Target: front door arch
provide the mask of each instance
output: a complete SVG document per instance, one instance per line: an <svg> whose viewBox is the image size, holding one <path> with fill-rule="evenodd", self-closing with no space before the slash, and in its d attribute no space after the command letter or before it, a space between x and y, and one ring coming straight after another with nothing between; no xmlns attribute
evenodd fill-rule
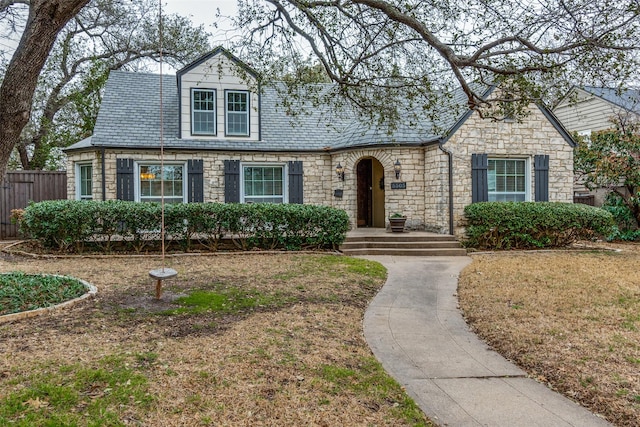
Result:
<svg viewBox="0 0 640 427"><path fill-rule="evenodd" d="M378 160L372 157L361 158L356 167L357 177L357 227L385 227L385 201L384 178L384 168Z"/></svg>

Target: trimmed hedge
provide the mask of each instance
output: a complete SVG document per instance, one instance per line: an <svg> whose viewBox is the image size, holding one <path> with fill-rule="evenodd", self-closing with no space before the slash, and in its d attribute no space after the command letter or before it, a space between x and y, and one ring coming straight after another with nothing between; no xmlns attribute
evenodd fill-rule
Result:
<svg viewBox="0 0 640 427"><path fill-rule="evenodd" d="M561 247L569 245L579 239L588 239L600 236L606 236L611 233L614 223L612 214L602 209L582 204L547 202L483 202L465 206L465 215L468 221L466 246L481 249L523 249Z"/></svg>
<svg viewBox="0 0 640 427"><path fill-rule="evenodd" d="M348 227L348 216L343 210L322 206L294 204L245 204L189 203L187 204L165 204L165 241L188 251L196 245L212 251L218 250L223 237L229 237L235 248L242 250L259 249L284 249L289 250L335 248L344 241ZM28 206L25 211L16 217L23 234L42 243L45 247L65 251L83 252L88 244L95 250L110 252L116 248L139 252L157 248L161 238L161 206L157 203L143 203L120 201L84 201L60 200L35 203Z"/></svg>

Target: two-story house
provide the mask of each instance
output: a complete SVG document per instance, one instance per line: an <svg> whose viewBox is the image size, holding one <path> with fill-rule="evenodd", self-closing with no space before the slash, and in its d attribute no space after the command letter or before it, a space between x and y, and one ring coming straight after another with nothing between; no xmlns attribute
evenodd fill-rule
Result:
<svg viewBox="0 0 640 427"><path fill-rule="evenodd" d="M494 200L533 201L544 200L570 202L572 198L573 141L551 112L543 106L533 106L523 121L494 121L464 109L440 118L437 127L426 120L418 129L399 128L390 135L354 116L339 117L328 127L318 109L294 117L287 115L283 95L271 85L261 84L256 72L223 48L218 48L171 76L113 71L108 80L93 135L68 148L68 197L74 199L156 201L160 200L160 183L164 181L165 200L169 202L300 203L328 205L344 209L350 215L352 227L386 227L390 213L400 212L408 217L408 227L455 234L464 230L463 207L475 201ZM164 170L160 170L160 148L161 133L165 153ZM161 81L163 117L159 113ZM466 100L462 94L457 101L463 106ZM434 133L433 128L446 129L441 133Z"/></svg>

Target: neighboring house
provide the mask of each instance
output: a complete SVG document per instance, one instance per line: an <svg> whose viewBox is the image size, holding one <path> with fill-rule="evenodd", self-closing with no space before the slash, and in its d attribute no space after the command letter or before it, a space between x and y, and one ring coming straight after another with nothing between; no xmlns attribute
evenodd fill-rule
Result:
<svg viewBox="0 0 640 427"><path fill-rule="evenodd" d="M582 88L574 87L568 93L557 105L553 110L556 116L568 131L577 133L584 136L589 136L593 132L614 128L613 121L621 119L628 120L640 120L640 90L629 89L622 91L611 88L595 87L587 86ZM577 176L574 190L576 201L583 200L590 204L601 206L610 190L598 189L590 192L581 182L581 178Z"/></svg>
<svg viewBox="0 0 640 427"><path fill-rule="evenodd" d="M365 124L355 116L334 118L329 127L317 110L293 117L286 114L281 94L268 84L260 88L257 73L223 48L218 48L171 76L163 76L163 137L165 152L165 172L160 174L160 154L159 75L111 72L93 135L67 149L69 182L68 195L73 199L156 201L160 199L160 180L164 179L166 200L170 202L262 202L322 204L344 209L349 215L352 227L386 227L390 213L400 212L407 216L408 227L460 235L464 230L463 208L474 201L495 200L551 201L572 202L573 140L548 109L534 106L522 122L484 119L468 110L442 117L438 127L447 130L441 134L433 134L434 124L426 121L420 129L399 128L392 135ZM466 98L461 94L459 104L465 105Z"/></svg>
<svg viewBox="0 0 640 427"><path fill-rule="evenodd" d="M640 118L640 90L630 90L620 91L611 88L607 88L586 86L582 88L573 87L565 97L554 107L554 113L567 130L588 136L592 132L613 128L613 120L621 116L626 117L630 115Z"/></svg>

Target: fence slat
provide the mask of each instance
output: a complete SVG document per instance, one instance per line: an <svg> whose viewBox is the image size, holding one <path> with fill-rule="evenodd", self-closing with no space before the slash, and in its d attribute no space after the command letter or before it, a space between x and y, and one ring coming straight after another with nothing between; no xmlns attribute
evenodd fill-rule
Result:
<svg viewBox="0 0 640 427"><path fill-rule="evenodd" d="M17 226L11 224L10 218L11 210L16 209L22 209L26 207L30 201L37 202L47 200L67 199L67 176L65 171L13 171L7 173L7 178L4 183L0 185L0 239L12 239L18 237L18 233Z"/></svg>

